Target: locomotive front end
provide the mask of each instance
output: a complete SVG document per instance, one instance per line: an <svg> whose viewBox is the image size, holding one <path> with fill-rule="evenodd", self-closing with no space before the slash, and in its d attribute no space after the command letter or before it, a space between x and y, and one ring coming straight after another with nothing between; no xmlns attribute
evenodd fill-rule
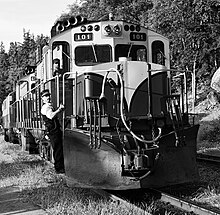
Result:
<svg viewBox="0 0 220 215"><path fill-rule="evenodd" d="M101 66L94 66L90 72L83 73L78 79L76 92L78 98L84 98L78 101L77 118L73 117L72 123L69 129L65 129L64 144L65 164L68 186L74 186L93 187L105 189L131 189L153 187L159 187L195 181L198 177L196 162L196 142L198 126L189 124L187 113L182 113L180 107L181 102L179 95L169 95L168 75L166 67L144 62L137 62L120 59L120 61L112 63L107 63ZM73 126L76 124L77 128Z"/></svg>

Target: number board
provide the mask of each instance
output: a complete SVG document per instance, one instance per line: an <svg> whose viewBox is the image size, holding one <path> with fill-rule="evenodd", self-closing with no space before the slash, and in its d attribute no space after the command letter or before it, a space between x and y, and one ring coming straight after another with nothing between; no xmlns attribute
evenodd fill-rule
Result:
<svg viewBox="0 0 220 215"><path fill-rule="evenodd" d="M92 41L93 39L93 34L91 33L77 33L75 34L74 35L74 41Z"/></svg>
<svg viewBox="0 0 220 215"><path fill-rule="evenodd" d="M137 33L133 32L131 33L130 34L130 40L133 41L146 41L146 33Z"/></svg>

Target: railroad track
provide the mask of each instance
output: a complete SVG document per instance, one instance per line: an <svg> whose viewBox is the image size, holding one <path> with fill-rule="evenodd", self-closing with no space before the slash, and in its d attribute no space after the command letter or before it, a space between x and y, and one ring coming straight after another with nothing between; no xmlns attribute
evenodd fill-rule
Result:
<svg viewBox="0 0 220 215"><path fill-rule="evenodd" d="M94 192L95 192L102 196L108 197L114 201L118 201L119 202L128 208L132 209L133 210L139 214L150 215L154 215L146 211L147 207L143 204L144 202L140 200L142 196L148 192L153 192L158 199L159 196L160 201L167 203L177 208L190 213L191 214L193 213L197 215L220 215L220 211L205 208L192 201L186 200L172 196L172 195L165 193L155 189L146 189L138 191L136 190L134 195L132 195L132 191L131 190L129 191L130 195L134 196L138 196L140 201L140 206L129 201L128 194L129 196L128 191L123 191L117 192L119 191L114 191L94 190ZM127 194L122 194L124 192ZM139 194L137 193L140 192Z"/></svg>
<svg viewBox="0 0 220 215"><path fill-rule="evenodd" d="M151 215L153 214L147 212L147 211L140 207L139 207L132 203L127 200L124 199L121 195L122 194L117 195L115 191L107 191L95 189L93 189L94 192L102 196L112 199L114 201L120 202L122 204L126 207L133 210L134 211L138 214Z"/></svg>
<svg viewBox="0 0 220 215"><path fill-rule="evenodd" d="M216 156L203 153L197 153L197 161L202 161L212 163L220 164L220 156Z"/></svg>
<svg viewBox="0 0 220 215"><path fill-rule="evenodd" d="M159 190L154 190L155 192L160 193L161 197L161 201L170 203L172 205L178 208L188 212L193 212L194 214L203 215L220 215L220 209L219 211L215 211L210 209L205 208L194 202L189 200L185 200L180 198L178 198L166 193L158 191Z"/></svg>

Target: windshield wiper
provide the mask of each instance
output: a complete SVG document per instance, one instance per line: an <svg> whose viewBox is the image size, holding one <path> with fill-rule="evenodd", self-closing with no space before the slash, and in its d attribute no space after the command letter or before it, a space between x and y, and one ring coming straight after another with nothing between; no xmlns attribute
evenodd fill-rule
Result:
<svg viewBox="0 0 220 215"><path fill-rule="evenodd" d="M134 43L130 43L130 45L128 53L127 58L129 58L133 44Z"/></svg>
<svg viewBox="0 0 220 215"><path fill-rule="evenodd" d="M94 55L95 59L95 62L98 62L97 57L95 50L94 44L92 43L91 43Z"/></svg>

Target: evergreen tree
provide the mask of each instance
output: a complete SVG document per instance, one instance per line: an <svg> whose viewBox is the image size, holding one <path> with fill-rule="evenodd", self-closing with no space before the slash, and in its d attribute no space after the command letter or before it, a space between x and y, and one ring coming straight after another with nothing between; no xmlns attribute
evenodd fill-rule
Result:
<svg viewBox="0 0 220 215"><path fill-rule="evenodd" d="M8 77L8 67L9 69L8 56L6 52L5 53L5 48L2 42L1 41L0 48L0 105L2 105L2 103L6 96L9 92L7 89L6 81ZM0 107L0 117L2 114L2 110Z"/></svg>

